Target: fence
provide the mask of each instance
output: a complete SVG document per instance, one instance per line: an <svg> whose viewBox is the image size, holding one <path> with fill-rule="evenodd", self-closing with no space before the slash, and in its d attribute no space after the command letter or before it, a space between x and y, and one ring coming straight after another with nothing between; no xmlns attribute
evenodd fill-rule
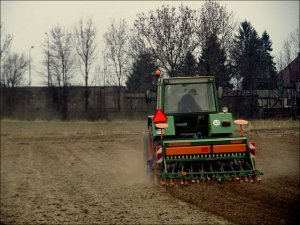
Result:
<svg viewBox="0 0 300 225"><path fill-rule="evenodd" d="M61 88L35 87L1 88L0 108L1 118L5 118L27 120L58 120L62 119L73 120L100 120L104 119L108 120L115 119L144 119L150 114L154 113L156 106L156 102L146 103L144 93L126 93L125 87L121 87L119 96L119 88L114 87L89 87L89 108L85 109L85 87L69 87L66 100L67 108L65 119L62 114L62 110L60 98ZM230 112L234 113L235 118L255 118L278 117L291 117L293 112L299 115L298 108L292 107L289 111L288 107L284 107L273 109L265 106L261 104L260 98L259 94L246 94L238 96L231 93L224 93L224 97L219 102L219 107L227 106ZM273 99L274 101L274 95L268 97ZM118 98L120 103L120 109L118 106ZM155 94L152 93L152 97L155 98Z"/></svg>

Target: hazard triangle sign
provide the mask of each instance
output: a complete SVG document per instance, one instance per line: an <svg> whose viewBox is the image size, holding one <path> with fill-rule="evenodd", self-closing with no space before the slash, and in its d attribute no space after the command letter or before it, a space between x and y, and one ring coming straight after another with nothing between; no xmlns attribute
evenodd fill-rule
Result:
<svg viewBox="0 0 300 225"><path fill-rule="evenodd" d="M153 119L154 124L155 123L163 123L167 122L167 117L164 113L162 109L157 109Z"/></svg>

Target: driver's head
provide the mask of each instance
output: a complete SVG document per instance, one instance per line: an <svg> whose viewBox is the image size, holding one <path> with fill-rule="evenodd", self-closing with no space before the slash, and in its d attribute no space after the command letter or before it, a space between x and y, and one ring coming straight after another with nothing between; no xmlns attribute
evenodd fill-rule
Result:
<svg viewBox="0 0 300 225"><path fill-rule="evenodd" d="M189 93L194 97L199 94L197 92L195 89L194 89L190 89Z"/></svg>

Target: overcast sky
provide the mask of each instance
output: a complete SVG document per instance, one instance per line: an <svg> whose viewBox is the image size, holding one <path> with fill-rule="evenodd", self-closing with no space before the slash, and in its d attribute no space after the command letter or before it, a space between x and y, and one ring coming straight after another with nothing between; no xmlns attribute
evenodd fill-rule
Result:
<svg viewBox="0 0 300 225"><path fill-rule="evenodd" d="M155 10L163 4L173 5L177 7L182 3L189 6L193 9L199 9L204 1L1 1L1 18L6 32L13 34L12 50L19 53L23 53L29 56L29 49L33 44L34 48L31 50L32 64L32 85L36 86L41 84L41 80L38 74L42 53L41 45L47 38L44 32L49 32L52 27L58 24L69 28L73 27L80 18L84 19L92 16L98 31L98 44L102 46L103 35L106 31L109 24L113 20L125 19L130 27L135 19L137 13ZM299 26L299 1L220 1L221 4L226 5L228 11L232 11L239 23L247 19L257 31L260 36L265 29L268 32L273 43L273 55L276 56L281 50L284 39Z"/></svg>

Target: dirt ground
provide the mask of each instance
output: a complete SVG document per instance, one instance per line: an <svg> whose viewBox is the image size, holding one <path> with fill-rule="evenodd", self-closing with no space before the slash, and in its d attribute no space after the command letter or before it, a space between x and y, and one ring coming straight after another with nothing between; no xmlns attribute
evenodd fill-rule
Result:
<svg viewBox="0 0 300 225"><path fill-rule="evenodd" d="M219 183L209 182L169 189L164 187L154 186L149 183L145 173L145 167L143 163L142 141L143 133L146 125L144 121L88 122L35 122L1 121L1 224L141 224L293 224L300 221L297 217L299 210L299 130L295 128L261 129L253 129L246 135L252 140L256 142L257 150L257 166L264 174L260 183L250 184L234 182Z"/></svg>

